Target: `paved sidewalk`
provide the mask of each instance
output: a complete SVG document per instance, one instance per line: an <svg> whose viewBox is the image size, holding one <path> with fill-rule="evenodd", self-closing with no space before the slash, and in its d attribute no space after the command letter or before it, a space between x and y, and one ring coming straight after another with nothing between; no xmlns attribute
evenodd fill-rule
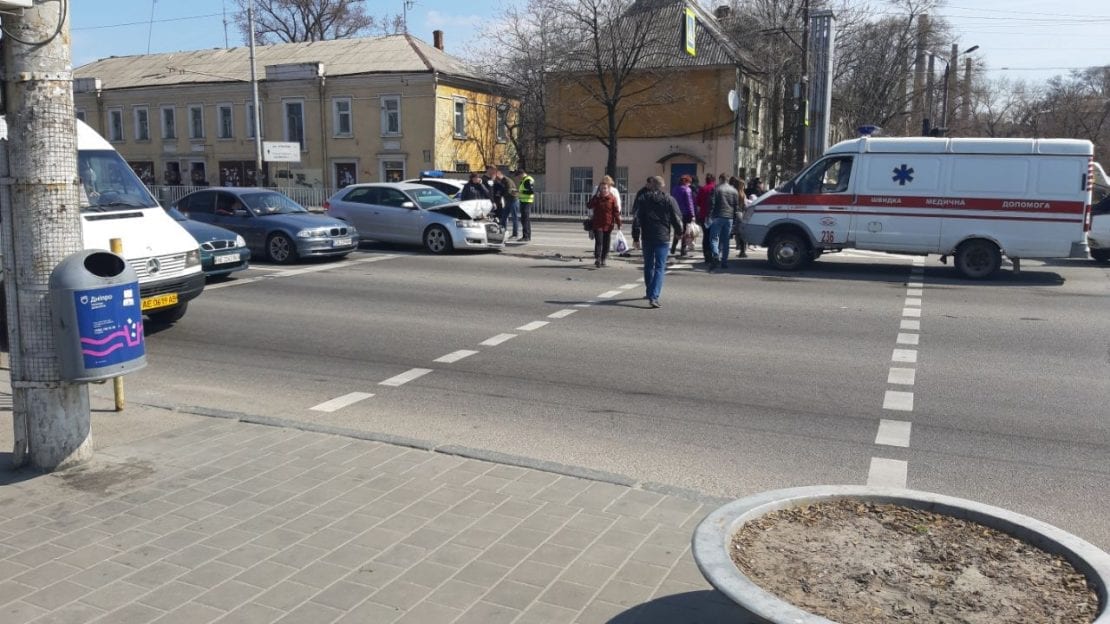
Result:
<svg viewBox="0 0 1110 624"><path fill-rule="evenodd" d="M8 469L11 429L10 401L0 411L0 551L0 622L201 623L209 622L356 623L644 623L743 622L739 612L702 580L688 550L692 529L712 507L690 499L530 469L341 436L130 406L124 414L94 413L94 433L110 432L90 466L45 476ZM134 439L146 427L154 434Z"/></svg>

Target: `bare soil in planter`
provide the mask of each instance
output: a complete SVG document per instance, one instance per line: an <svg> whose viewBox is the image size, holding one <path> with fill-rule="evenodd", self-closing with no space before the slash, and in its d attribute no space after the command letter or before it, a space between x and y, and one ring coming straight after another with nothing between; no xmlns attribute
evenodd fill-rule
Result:
<svg viewBox="0 0 1110 624"><path fill-rule="evenodd" d="M1098 614L1098 597L1087 579L1063 558L1045 552L1011 536L976 523L896 505L879 505L853 500L838 500L774 512L748 523L732 539L729 555L742 572L765 590L798 607L842 624L874 624L886 622L913 622L917 624L1027 624L1031 623L1090 624Z"/></svg>

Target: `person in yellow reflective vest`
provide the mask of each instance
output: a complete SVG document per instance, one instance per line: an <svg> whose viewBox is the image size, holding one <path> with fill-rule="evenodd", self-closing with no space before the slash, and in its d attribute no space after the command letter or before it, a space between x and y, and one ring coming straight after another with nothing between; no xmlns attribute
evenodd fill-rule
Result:
<svg viewBox="0 0 1110 624"><path fill-rule="evenodd" d="M530 241L531 235L530 212L535 199L535 180L521 168L515 172L519 180L518 192L519 194L518 198L520 203L520 216L522 228L522 234L521 241Z"/></svg>

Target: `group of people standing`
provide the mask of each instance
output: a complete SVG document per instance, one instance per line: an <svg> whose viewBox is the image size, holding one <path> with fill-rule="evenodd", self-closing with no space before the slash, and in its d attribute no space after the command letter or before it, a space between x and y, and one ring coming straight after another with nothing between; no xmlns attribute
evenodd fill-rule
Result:
<svg viewBox="0 0 1110 624"><path fill-rule="evenodd" d="M645 185L637 194L632 208L633 216L632 237L634 244L641 247L644 258L645 297L653 308L661 308L660 297L668 255L680 251L680 257L686 257L691 239L689 235L691 223L695 223L703 229L702 251L710 272L728 267L731 237L735 231L739 257L746 257L747 245L739 225L745 210L765 190L759 178L753 178L745 188L737 177L706 175L704 186L695 188L691 176L681 176L679 184L668 195L664 190L664 180L658 176L648 177ZM595 267L605 267L610 247L612 230L622 228L620 195L609 176L605 176L589 200L592 216L589 223L595 243Z"/></svg>
<svg viewBox="0 0 1110 624"><path fill-rule="evenodd" d="M473 172L461 191L460 200L489 199L493 205L492 217L497 220L502 231L507 232L508 221L512 220L512 234L507 240L518 239L523 242L531 241L531 209L535 199L535 179L522 169L518 169L512 173L517 180L503 174L497 167L488 166L484 175Z"/></svg>

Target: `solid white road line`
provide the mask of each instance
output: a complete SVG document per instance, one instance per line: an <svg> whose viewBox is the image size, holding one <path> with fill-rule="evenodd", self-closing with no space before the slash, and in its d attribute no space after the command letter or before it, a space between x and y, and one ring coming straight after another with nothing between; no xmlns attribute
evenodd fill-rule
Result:
<svg viewBox="0 0 1110 624"><path fill-rule="evenodd" d="M369 263L397 258L402 256L395 254L385 254L353 259L349 259L345 261L320 264L294 269L282 269L267 267L250 267L272 272L262 276L236 279L216 284L206 285L205 290L211 290L239 286L266 280L285 277L289 277L341 268L355 264Z"/></svg>
<svg viewBox="0 0 1110 624"><path fill-rule="evenodd" d="M205 284L205 291L217 289L243 285L268 279L272 276L268 275L264 277L242 278L235 279L234 281L227 281L215 284Z"/></svg>
<svg viewBox="0 0 1110 624"><path fill-rule="evenodd" d="M914 385L915 381L915 369L909 368L892 367L889 371L888 378L888 383L902 385Z"/></svg>
<svg viewBox="0 0 1110 624"><path fill-rule="evenodd" d="M432 369L414 368L406 372L381 382L380 385L391 386L399 386L421 377L433 371Z"/></svg>
<svg viewBox="0 0 1110 624"><path fill-rule="evenodd" d="M903 308L903 317L915 317L920 318L922 312L920 308Z"/></svg>
<svg viewBox="0 0 1110 624"><path fill-rule="evenodd" d="M483 346L496 346L518 336L515 334L503 333L494 336L480 343Z"/></svg>
<svg viewBox="0 0 1110 624"><path fill-rule="evenodd" d="M375 394L360 392L353 392L308 408L312 411L333 412L363 400L373 397Z"/></svg>
<svg viewBox="0 0 1110 624"><path fill-rule="evenodd" d="M919 298L923 296L923 289L919 287L915 288L909 287L911 288L907 288L907 294L906 292L907 297L917 297Z"/></svg>
<svg viewBox="0 0 1110 624"><path fill-rule="evenodd" d="M611 290L600 294L596 297L603 299L611 298L616 296L622 294L622 291L618 290Z"/></svg>
<svg viewBox="0 0 1110 624"><path fill-rule="evenodd" d="M867 486L902 488L906 487L908 476L908 465L906 461L872 457L870 465L867 482Z"/></svg>
<svg viewBox="0 0 1110 624"><path fill-rule="evenodd" d="M563 309L548 315L548 318L559 319L564 318L573 314L578 311L574 309Z"/></svg>
<svg viewBox="0 0 1110 624"><path fill-rule="evenodd" d="M913 402L914 396L912 392L895 391L887 390L884 397L883 409L895 411L913 411Z"/></svg>
<svg viewBox="0 0 1110 624"><path fill-rule="evenodd" d="M921 325L921 320L914 320L902 319L900 325L900 329L912 330L916 331L920 331Z"/></svg>
<svg viewBox="0 0 1110 624"><path fill-rule="evenodd" d="M917 363L917 350L907 349L894 349L892 357L892 361L906 363Z"/></svg>
<svg viewBox="0 0 1110 624"><path fill-rule="evenodd" d="M908 297L905 300L904 305L907 307L921 307L922 303L922 298Z"/></svg>
<svg viewBox="0 0 1110 624"><path fill-rule="evenodd" d="M434 362L441 363L454 363L465 358L478 353L478 351L470 350L459 350L443 356L434 360Z"/></svg>
<svg viewBox="0 0 1110 624"><path fill-rule="evenodd" d="M550 323L547 321L534 321L516 328L519 331L533 331L537 329L542 328Z"/></svg>
<svg viewBox="0 0 1110 624"><path fill-rule="evenodd" d="M584 302L582 303L574 304L574 307L579 308L586 308L591 307L595 303L597 302Z"/></svg>
<svg viewBox="0 0 1110 624"><path fill-rule="evenodd" d="M915 333L899 333L897 337L897 344L912 345L918 345L919 343L920 335Z"/></svg>
<svg viewBox="0 0 1110 624"><path fill-rule="evenodd" d="M901 447L909 447L912 427L912 423L906 421L882 419L881 418L875 444Z"/></svg>

